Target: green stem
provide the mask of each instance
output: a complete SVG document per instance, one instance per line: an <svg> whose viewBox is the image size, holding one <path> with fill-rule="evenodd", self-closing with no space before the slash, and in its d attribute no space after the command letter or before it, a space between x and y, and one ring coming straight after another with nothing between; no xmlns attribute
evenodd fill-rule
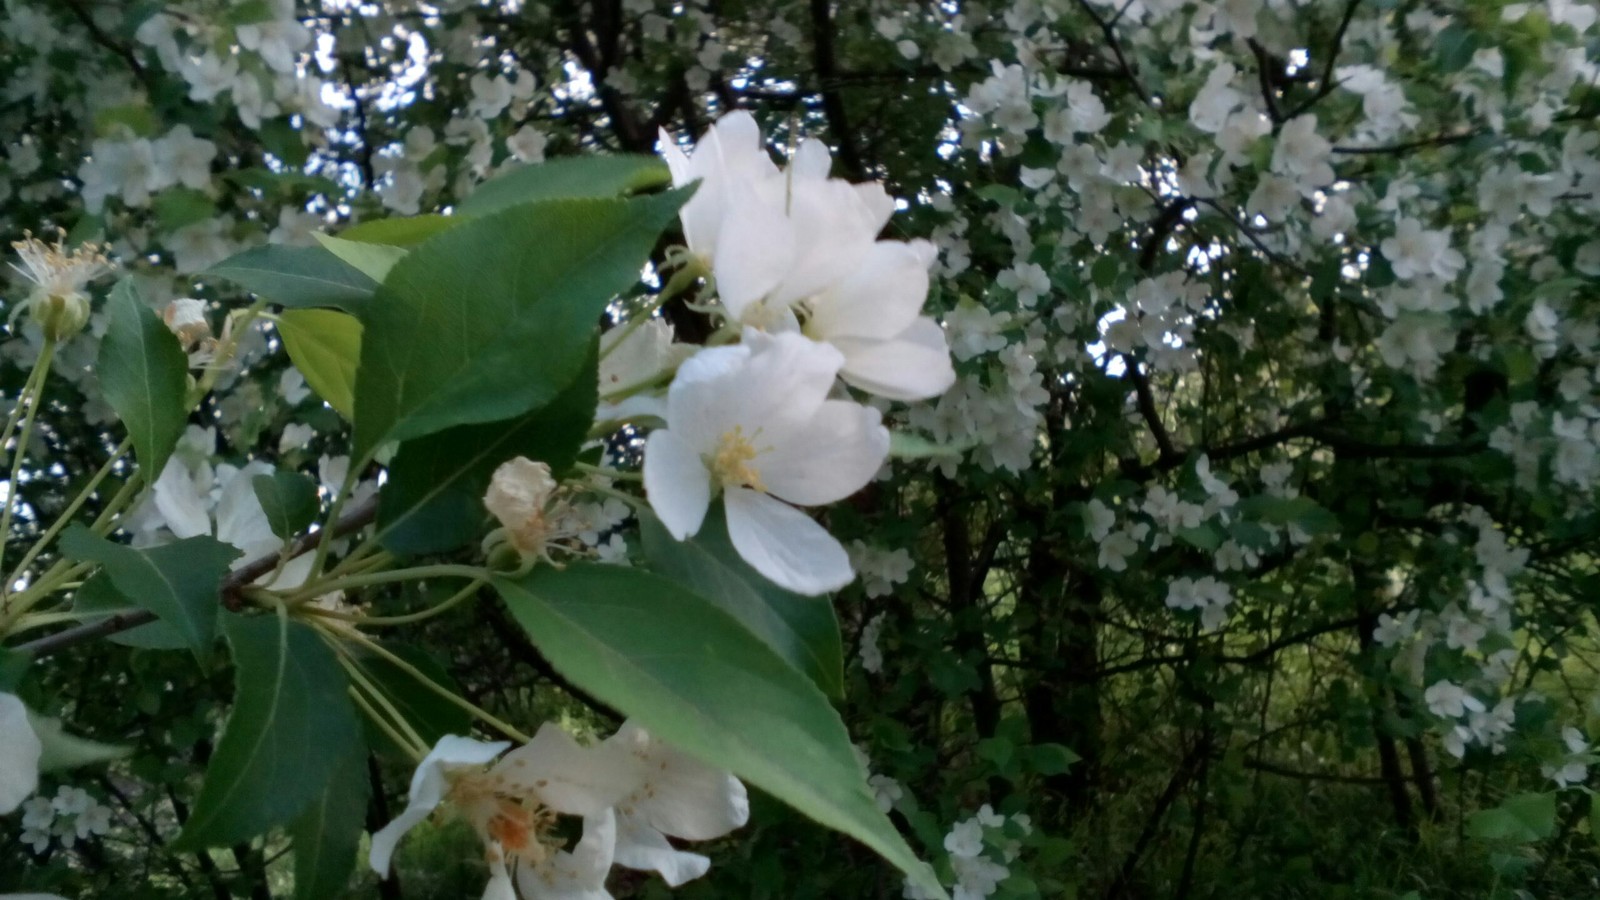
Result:
<svg viewBox="0 0 1600 900"><path fill-rule="evenodd" d="M639 472L628 472L600 467L580 462L575 462L573 468L581 472L603 478L615 480L643 482L643 475Z"/></svg>
<svg viewBox="0 0 1600 900"><path fill-rule="evenodd" d="M55 521L27 552L7 579L7 583L15 583L38 556L58 535L70 522L72 518L98 487L103 480L110 474L116 463L131 447L131 438L122 442L63 512L59 514Z"/></svg>
<svg viewBox="0 0 1600 900"><path fill-rule="evenodd" d="M620 329L620 333L601 350L598 358L602 361L628 338L636 330L652 317L656 311L685 290L697 280L707 274L704 268L694 256L687 256L683 265L645 307L634 314Z"/></svg>
<svg viewBox="0 0 1600 900"><path fill-rule="evenodd" d="M425 687L484 722L495 728L516 742L526 744L532 740L529 736L458 695L368 637L357 632L340 632L344 636L354 635L355 640L367 649L382 657L391 664L410 675Z"/></svg>
<svg viewBox="0 0 1600 900"><path fill-rule="evenodd" d="M308 614L350 623L360 626L385 627L406 625L428 620L443 614L473 598L481 587L487 583L486 579L476 579L450 597L438 604L416 612L397 616L367 616L307 606L302 610Z"/></svg>
<svg viewBox="0 0 1600 900"><path fill-rule="evenodd" d="M391 719L406 739L400 745L414 750L420 749L424 756L429 748L421 736L404 716L372 681L368 678L359 665L346 654L342 653L338 657L341 665L349 676Z"/></svg>
<svg viewBox="0 0 1600 900"><path fill-rule="evenodd" d="M28 384L19 398L19 403L27 402L10 468L7 494L3 510L0 514L0 541L9 547L11 523L18 500L20 472L36 419L36 414L42 400L44 384L53 359L55 343L47 339ZM9 592L9 583L0 586L0 597Z"/></svg>
<svg viewBox="0 0 1600 900"><path fill-rule="evenodd" d="M371 586L440 577L460 577L474 580L487 578L489 574L486 570L473 566L446 564L438 564L396 570L321 579L308 583L284 598L292 606L331 592Z"/></svg>

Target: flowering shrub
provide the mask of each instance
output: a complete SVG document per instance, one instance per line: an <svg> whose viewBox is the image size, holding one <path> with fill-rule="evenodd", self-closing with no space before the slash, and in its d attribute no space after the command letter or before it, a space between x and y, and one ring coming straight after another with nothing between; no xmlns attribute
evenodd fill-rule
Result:
<svg viewBox="0 0 1600 900"><path fill-rule="evenodd" d="M16 241L0 382L6 401L0 663L0 890L121 897L139 870L157 896L400 894L594 898L661 894L1012 897L1424 892L1431 897L1583 892L1596 872L1589 786L1600 364L1596 7L1571 0L1442 8L1372 3L754 3L179 0L126 5L10 0L1 28L0 219Z"/></svg>

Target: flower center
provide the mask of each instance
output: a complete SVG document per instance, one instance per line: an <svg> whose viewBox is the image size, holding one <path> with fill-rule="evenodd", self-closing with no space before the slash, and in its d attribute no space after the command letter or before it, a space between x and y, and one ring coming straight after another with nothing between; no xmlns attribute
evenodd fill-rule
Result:
<svg viewBox="0 0 1600 900"><path fill-rule="evenodd" d="M748 487L757 490L764 490L759 470L752 463L760 453L744 432L742 426L737 425L720 436L712 463L713 472L724 487L735 486Z"/></svg>

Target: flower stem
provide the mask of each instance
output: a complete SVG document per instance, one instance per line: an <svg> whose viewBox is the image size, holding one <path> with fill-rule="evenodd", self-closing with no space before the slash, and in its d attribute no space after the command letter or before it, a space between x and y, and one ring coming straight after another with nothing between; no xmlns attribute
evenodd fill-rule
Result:
<svg viewBox="0 0 1600 900"><path fill-rule="evenodd" d="M354 631L342 632L341 636L352 637L362 646L383 658L391 664L410 675L425 687L484 722L495 728L516 742L525 744L532 740L529 736L450 690L367 636Z"/></svg>
<svg viewBox="0 0 1600 900"><path fill-rule="evenodd" d="M9 576L7 583L15 583L38 556L70 522L72 518L114 468L115 464L131 449L131 438L124 440L67 507L44 534L33 544Z"/></svg>
<svg viewBox="0 0 1600 900"><path fill-rule="evenodd" d="M11 523L18 500L20 472L36 419L36 414L42 400L44 384L54 356L55 342L47 339L27 385L19 399L19 404L26 403L10 468L4 509L0 514L0 541L9 546ZM0 597L10 591L10 582L0 586Z"/></svg>

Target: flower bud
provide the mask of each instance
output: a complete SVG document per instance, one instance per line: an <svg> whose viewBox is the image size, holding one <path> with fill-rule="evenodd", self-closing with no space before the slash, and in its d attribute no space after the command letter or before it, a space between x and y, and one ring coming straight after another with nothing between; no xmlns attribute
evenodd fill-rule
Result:
<svg viewBox="0 0 1600 900"><path fill-rule="evenodd" d="M41 327L47 339L59 343L73 336L84 328L90 317L90 301L81 293L73 292L62 295L35 295L29 306L31 316Z"/></svg>

